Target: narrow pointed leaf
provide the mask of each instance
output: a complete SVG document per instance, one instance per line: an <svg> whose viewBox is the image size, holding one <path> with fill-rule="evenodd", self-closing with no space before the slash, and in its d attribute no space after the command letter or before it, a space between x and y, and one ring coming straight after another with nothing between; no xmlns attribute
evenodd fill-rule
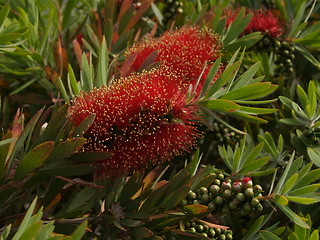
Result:
<svg viewBox="0 0 320 240"><path fill-rule="evenodd" d="M49 142L45 142L39 145L34 148L22 159L17 168L15 174L14 179L16 180L20 179L24 177L29 173L36 168L40 167L44 162L44 160L48 157L52 150L54 145L54 142L50 141Z"/></svg>

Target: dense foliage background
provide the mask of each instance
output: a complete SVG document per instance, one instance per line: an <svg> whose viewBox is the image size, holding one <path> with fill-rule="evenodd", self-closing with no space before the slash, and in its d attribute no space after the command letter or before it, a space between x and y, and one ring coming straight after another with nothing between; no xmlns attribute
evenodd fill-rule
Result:
<svg viewBox="0 0 320 240"><path fill-rule="evenodd" d="M320 3L315 0L140 0L51 0L0 0L0 239L230 239L264 240L283 239L319 239L320 211L319 181L320 175L320 86L319 82L320 54ZM154 135L161 143L129 151L125 141L121 142L121 136L127 136L116 127L112 128L112 141L101 144L94 140L102 136L95 127L110 121L103 114L125 122L123 113L141 98L151 101L160 97L152 91L154 82L160 92L180 92L170 98L174 110L164 116L149 116L145 111L132 128L137 133ZM157 131L146 133L144 127L164 120L166 125L184 127L178 134L190 133L183 138L172 132L157 138ZM180 79L180 69L186 66L190 82L177 86L173 86L157 77ZM200 31L192 39L187 37L191 31ZM206 56L206 43L211 50L214 55ZM121 154L122 165L114 161ZM122 92L125 86L136 86ZM152 149L157 147L161 150L155 154ZM159 102L149 105L160 108ZM191 45L179 44L181 39ZM189 134L198 140L190 141ZM112 146L118 140L122 145ZM143 52L149 46L148 54Z"/></svg>

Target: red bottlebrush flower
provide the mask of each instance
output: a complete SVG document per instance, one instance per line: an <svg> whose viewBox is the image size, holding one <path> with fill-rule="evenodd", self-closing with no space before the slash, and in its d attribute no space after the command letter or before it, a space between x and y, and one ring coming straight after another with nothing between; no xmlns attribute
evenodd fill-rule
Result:
<svg viewBox="0 0 320 240"><path fill-rule="evenodd" d="M69 109L69 119L77 125L81 123L86 117L92 114L96 114L95 120L90 128L85 134L88 140L82 151L105 151L113 153L114 156L101 162L101 173L113 176L122 175L136 170L141 171L152 165L164 162L169 160L173 157L189 151L195 146L197 138L201 136L196 125L198 121L196 108L192 106L186 106L185 97L180 90L180 86L176 84L177 76L171 73L166 68L162 67L161 68L124 78L111 86L93 90L87 93L83 93L74 100L73 104Z"/></svg>
<svg viewBox="0 0 320 240"><path fill-rule="evenodd" d="M248 13L252 13L252 17L251 20L246 28L242 34L246 35L247 34L254 32L260 32L268 34L272 37L277 37L281 36L284 32L284 25L277 16L276 16L271 12L272 11L259 9L260 10L250 10L246 12ZM235 19L240 10L241 9L237 9L235 10L227 10L225 14L226 16L226 26L228 27Z"/></svg>
<svg viewBox="0 0 320 240"><path fill-rule="evenodd" d="M202 29L196 26L185 26L175 31L171 31L164 33L160 38L153 38L143 43L139 43L134 45L127 51L126 56L129 57L136 53L137 55L131 67L131 71L138 71L141 67L148 56L155 51L157 51L158 55L155 61L160 61L161 66L167 66L180 78L182 83L189 85L191 84L195 85L200 75L204 69L199 86L201 86L206 78L213 61L220 57L220 45L218 36L208 29ZM207 65L205 69L204 68L206 62Z"/></svg>

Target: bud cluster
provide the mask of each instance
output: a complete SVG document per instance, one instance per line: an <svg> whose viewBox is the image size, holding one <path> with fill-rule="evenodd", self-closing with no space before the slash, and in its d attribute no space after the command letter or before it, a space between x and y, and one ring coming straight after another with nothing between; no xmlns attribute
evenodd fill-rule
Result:
<svg viewBox="0 0 320 240"><path fill-rule="evenodd" d="M164 18L163 19L163 23L166 24L174 17L176 13L183 13L183 2L178 0L165 0L164 3L163 14Z"/></svg>
<svg viewBox="0 0 320 240"><path fill-rule="evenodd" d="M224 174L220 173L213 173L216 177L213 182L208 188L202 187L196 192L190 190L186 198L182 201L182 205L199 204L207 206L210 211L214 214L225 214L230 211L234 212L238 212L242 215L246 215L253 212L258 212L263 210L263 206L261 204L259 198L263 196L261 193L263 190L261 186L257 185L253 186L252 178L246 177L239 181L233 181L230 179L225 179Z"/></svg>
<svg viewBox="0 0 320 240"><path fill-rule="evenodd" d="M218 143L229 144L234 144L240 141L242 138L241 134L239 134L235 132L231 129L222 124L214 123L213 125L214 137L217 142L218 140Z"/></svg>
<svg viewBox="0 0 320 240"><path fill-rule="evenodd" d="M276 78L280 76L281 75L286 76L290 76L293 72L293 61L295 57L294 52L295 52L295 48L288 42L283 40L281 41L276 40L275 43L275 52L276 58L275 63L277 64L277 68L275 69L275 73L274 77Z"/></svg>
<svg viewBox="0 0 320 240"><path fill-rule="evenodd" d="M233 234L232 230L225 229L219 228L215 228L211 227L204 223L197 222L195 220L191 220L183 222L184 229L181 230L190 233L196 233L213 240L232 240L233 238ZM169 234L162 236L161 237L166 240L175 240L175 237L173 236L169 233Z"/></svg>

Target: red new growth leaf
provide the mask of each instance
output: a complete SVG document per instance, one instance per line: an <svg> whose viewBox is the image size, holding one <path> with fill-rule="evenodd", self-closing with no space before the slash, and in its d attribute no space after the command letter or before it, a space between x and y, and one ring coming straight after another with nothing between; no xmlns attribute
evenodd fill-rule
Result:
<svg viewBox="0 0 320 240"><path fill-rule="evenodd" d="M197 129L198 118L197 117L197 109L192 106L187 106L185 102L185 93L180 90L181 86L177 84L178 76L170 72L165 66L151 71L121 79L112 86L99 89L93 89L91 92L83 93L75 99L72 105L69 109L69 119L77 125L88 116L95 113L96 117L91 127L85 135L88 140L82 151L108 151L115 155L101 162L101 172L109 176L119 176L136 170L141 172L149 166L167 161L173 157L189 151L195 146L197 138L202 134Z"/></svg>

